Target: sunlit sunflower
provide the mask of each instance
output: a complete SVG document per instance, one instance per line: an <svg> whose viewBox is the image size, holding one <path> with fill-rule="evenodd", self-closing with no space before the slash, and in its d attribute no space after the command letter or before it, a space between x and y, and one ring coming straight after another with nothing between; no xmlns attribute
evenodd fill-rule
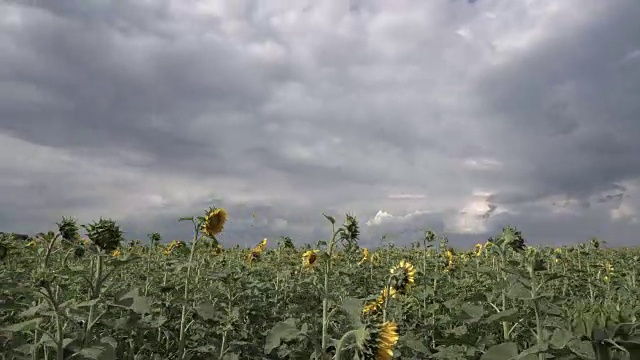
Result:
<svg viewBox="0 0 640 360"><path fill-rule="evenodd" d="M362 258L358 263L358 265L360 265L366 261L369 260L370 256L369 250L366 248L362 248Z"/></svg>
<svg viewBox="0 0 640 360"><path fill-rule="evenodd" d="M448 272L454 269L455 265L455 261L454 263L455 258L455 254L453 250L452 249L448 249L446 253L447 263L446 268L445 266L445 271Z"/></svg>
<svg viewBox="0 0 640 360"><path fill-rule="evenodd" d="M483 249L483 244L479 243L477 244L476 244L473 251L475 255L476 256L478 257L482 255Z"/></svg>
<svg viewBox="0 0 640 360"><path fill-rule="evenodd" d="M311 268L317 264L318 257L317 256L318 250L308 250L302 254L302 263L304 268Z"/></svg>
<svg viewBox="0 0 640 360"><path fill-rule="evenodd" d="M255 251L257 251L261 253L266 249L267 243L267 238L265 238L256 246Z"/></svg>
<svg viewBox="0 0 640 360"><path fill-rule="evenodd" d="M113 250L111 254L112 257L120 257L122 254L121 250L119 248L114 250Z"/></svg>
<svg viewBox="0 0 640 360"><path fill-rule="evenodd" d="M380 312L383 308L388 297L392 299L397 297L397 291L393 287L389 288L389 289L385 287L377 298L371 301L364 305L363 310L363 315L372 315Z"/></svg>
<svg viewBox="0 0 640 360"><path fill-rule="evenodd" d="M33 248L37 247L37 242L34 240L32 240L29 242L24 246Z"/></svg>
<svg viewBox="0 0 640 360"><path fill-rule="evenodd" d="M399 337L397 329L397 323L388 321L379 325L367 325L366 331L366 335L358 345L357 351L362 359L371 360L389 360L393 358L393 349L398 341Z"/></svg>
<svg viewBox="0 0 640 360"><path fill-rule="evenodd" d="M202 230L207 236L213 237L218 234L222 232L225 223L227 219L227 211L223 208L215 208L206 215L205 220L202 225Z"/></svg>
<svg viewBox="0 0 640 360"><path fill-rule="evenodd" d="M175 252L177 252L186 249L186 245L183 241L179 240L172 240L162 253L166 256L167 256Z"/></svg>
<svg viewBox="0 0 640 360"><path fill-rule="evenodd" d="M393 267L390 271L393 276L392 284L392 288L400 293L404 293L411 287L415 285L415 281L414 281L416 270L414 266L410 263L402 259L399 265Z"/></svg>

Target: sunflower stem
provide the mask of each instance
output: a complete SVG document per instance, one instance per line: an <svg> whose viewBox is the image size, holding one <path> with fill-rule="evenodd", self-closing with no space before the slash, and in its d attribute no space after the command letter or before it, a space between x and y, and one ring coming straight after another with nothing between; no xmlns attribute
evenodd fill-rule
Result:
<svg viewBox="0 0 640 360"><path fill-rule="evenodd" d="M325 352L327 347L328 333L328 308L329 286L329 277L331 269L331 265L333 250L335 244L336 238L340 230L335 231L335 224L332 224L333 228L333 235L328 245L327 252L328 257L325 264L324 285L323 309L322 328L322 336L321 343L322 351Z"/></svg>
<svg viewBox="0 0 640 360"><path fill-rule="evenodd" d="M186 325L187 305L189 293L190 278L192 263L195 252L196 244L198 240L198 225L193 218L194 230L194 235L188 263L187 266L187 272L184 284L184 304L182 305L182 309L180 325L179 341L178 348L178 353L179 359L184 359L185 352L186 332Z"/></svg>

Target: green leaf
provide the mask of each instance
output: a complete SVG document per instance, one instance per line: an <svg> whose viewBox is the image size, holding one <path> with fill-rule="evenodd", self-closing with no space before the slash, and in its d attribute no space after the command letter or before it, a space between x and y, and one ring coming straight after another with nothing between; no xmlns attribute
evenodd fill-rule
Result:
<svg viewBox="0 0 640 360"><path fill-rule="evenodd" d="M348 297L343 300L342 304L342 308L348 315L352 325L355 327L360 327L362 324L360 318L362 311L362 305L360 300L353 298Z"/></svg>
<svg viewBox="0 0 640 360"><path fill-rule="evenodd" d="M462 325L446 331L446 333L451 334L452 334L459 337L464 335L468 333L468 330L466 326Z"/></svg>
<svg viewBox="0 0 640 360"><path fill-rule="evenodd" d="M570 331L563 329L556 329L553 333L550 339L550 343L554 348L558 349L562 349L566 347L569 342L573 337L573 335Z"/></svg>
<svg viewBox="0 0 640 360"><path fill-rule="evenodd" d="M507 295L509 298L514 299L530 300L531 298L531 294L530 290L525 287L524 285L519 282L510 285Z"/></svg>
<svg viewBox="0 0 640 360"><path fill-rule="evenodd" d="M272 350L280 346L282 340L288 341L294 338L300 334L300 332L297 328L295 323L295 319L291 318L286 320L278 323L268 332L264 348L264 353L267 354L271 353Z"/></svg>
<svg viewBox="0 0 640 360"><path fill-rule="evenodd" d="M464 304L462 307L462 311L466 314L471 318L479 318L483 316L484 314L484 310L482 306L470 304Z"/></svg>
<svg viewBox="0 0 640 360"><path fill-rule="evenodd" d="M46 302L42 302L38 304L29 308L29 309L22 311L19 315L20 318L29 318L35 316L40 310L45 309L47 308L47 304Z"/></svg>
<svg viewBox="0 0 640 360"><path fill-rule="evenodd" d="M516 321L519 319L519 315L518 309L514 308L512 308L492 315L487 318L486 318L485 322L489 323L493 322L504 321Z"/></svg>
<svg viewBox="0 0 640 360"><path fill-rule="evenodd" d="M128 308L140 314L152 313L151 312L150 304L148 298L139 295L139 292L137 288L134 288L120 297L116 303L117 306Z"/></svg>
<svg viewBox="0 0 640 360"><path fill-rule="evenodd" d="M595 358L595 353L593 347L592 341L571 340L568 344L568 348L574 353L579 356L591 359Z"/></svg>
<svg viewBox="0 0 640 360"><path fill-rule="evenodd" d="M36 319L32 319L22 322L6 326L6 327L2 328L3 331L12 332L17 332L34 330L39 323L41 322L42 318L34 318Z"/></svg>
<svg viewBox="0 0 640 360"><path fill-rule="evenodd" d="M206 320L214 320L216 317L216 311L214 305L209 303L200 303L195 309L198 314L199 315Z"/></svg>
<svg viewBox="0 0 640 360"><path fill-rule="evenodd" d="M512 342L508 342L495 345L490 348L481 356L480 360L507 360L517 358L518 354L517 344Z"/></svg>
<svg viewBox="0 0 640 360"><path fill-rule="evenodd" d="M429 349L412 333L408 333L405 335L400 337L399 343L419 353L430 354Z"/></svg>

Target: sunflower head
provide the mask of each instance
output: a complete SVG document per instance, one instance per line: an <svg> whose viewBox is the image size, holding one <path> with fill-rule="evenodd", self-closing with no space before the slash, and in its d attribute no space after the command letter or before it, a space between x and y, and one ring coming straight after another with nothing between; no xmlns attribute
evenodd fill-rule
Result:
<svg viewBox="0 0 640 360"><path fill-rule="evenodd" d="M392 299L397 297L397 291L392 287L389 288L385 287L377 298L365 304L363 308L363 315L373 315L380 312L383 308L387 299Z"/></svg>
<svg viewBox="0 0 640 360"><path fill-rule="evenodd" d="M371 325L367 325L365 329L366 335L357 343L357 350L361 358L367 359L386 360L391 360L393 357L393 349L398 341L399 337L396 323L388 321L381 324Z"/></svg>
<svg viewBox="0 0 640 360"><path fill-rule="evenodd" d="M112 257L118 257L122 256L122 253L120 249L119 248L114 250L113 250L111 254Z"/></svg>
<svg viewBox="0 0 640 360"><path fill-rule="evenodd" d="M305 252L304 252L302 256L302 259L303 267L307 268L311 268L317 264L318 256L317 257L318 250L309 250Z"/></svg>
<svg viewBox="0 0 640 360"><path fill-rule="evenodd" d="M395 290L400 293L404 293L411 287L415 285L415 279L414 281L416 271L414 266L407 261L401 260L399 264L391 269L392 279L391 287Z"/></svg>
<svg viewBox="0 0 640 360"><path fill-rule="evenodd" d="M482 255L483 248L483 244L479 243L475 245L473 253L478 257Z"/></svg>
<svg viewBox="0 0 640 360"><path fill-rule="evenodd" d="M173 253L180 252L186 250L186 245L183 241L179 240L172 240L162 253L166 256L167 256Z"/></svg>
<svg viewBox="0 0 640 360"><path fill-rule="evenodd" d="M223 208L215 208L209 211L208 211L202 224L201 230L208 236L213 237L218 234L222 232L227 219L227 211Z"/></svg>
<svg viewBox="0 0 640 360"><path fill-rule="evenodd" d="M255 250L261 253L266 249L267 243L267 238L265 238L257 245Z"/></svg>
<svg viewBox="0 0 640 360"><path fill-rule="evenodd" d="M257 251L253 250L246 256L245 260L250 264L258 260L259 260L261 253Z"/></svg>

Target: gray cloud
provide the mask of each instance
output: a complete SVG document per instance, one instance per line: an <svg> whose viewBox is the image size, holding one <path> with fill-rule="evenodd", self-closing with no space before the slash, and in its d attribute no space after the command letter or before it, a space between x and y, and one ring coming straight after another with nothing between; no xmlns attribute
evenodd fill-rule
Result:
<svg viewBox="0 0 640 360"><path fill-rule="evenodd" d="M330 234L321 214L353 212L363 221L363 243L373 245L387 232L401 245L417 239L427 226L448 235L455 245L481 241L508 225L520 226L533 242L569 243L600 235L614 244L632 243L638 226L640 175L640 104L639 22L640 5L631 0L609 4L593 1L516 3L497 0L447 2L331 1L315 4L245 1L79 3L67 1L0 4L0 204L0 230L32 233L49 227L62 216L75 215L84 223L105 216L120 220L128 236L142 238L151 231L159 231L167 238L188 238L190 227L175 221L181 216L200 213L211 204L228 207L231 221L223 237L227 243L252 244L265 237L289 235L300 242L313 242Z"/></svg>

